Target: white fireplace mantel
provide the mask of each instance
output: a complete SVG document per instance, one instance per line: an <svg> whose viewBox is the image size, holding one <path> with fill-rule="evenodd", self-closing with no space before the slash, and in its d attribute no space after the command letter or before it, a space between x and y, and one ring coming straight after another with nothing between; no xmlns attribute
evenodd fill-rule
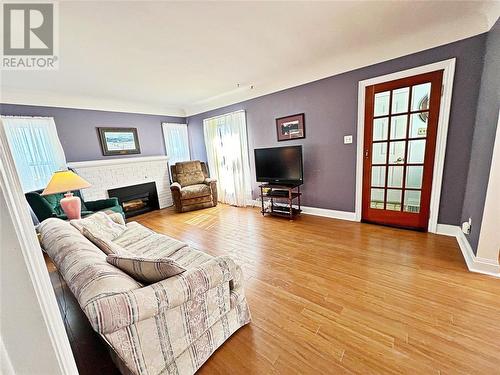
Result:
<svg viewBox="0 0 500 375"><path fill-rule="evenodd" d="M75 162L68 162L67 166L74 169L81 168L85 168L123 164L147 162L158 161L163 161L167 162L169 159L169 157L160 155L158 156L132 157L122 158L118 158L98 160L94 160Z"/></svg>

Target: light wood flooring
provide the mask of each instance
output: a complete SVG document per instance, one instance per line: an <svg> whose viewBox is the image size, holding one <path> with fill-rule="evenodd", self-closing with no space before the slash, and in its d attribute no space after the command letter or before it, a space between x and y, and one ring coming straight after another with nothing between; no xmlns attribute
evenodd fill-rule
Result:
<svg viewBox="0 0 500 375"><path fill-rule="evenodd" d="M468 272L455 238L305 215L294 221L273 217L262 217L257 209L220 206L179 215L168 209L148 213L134 219L156 231L178 238L199 249L215 255L232 255L242 266L246 280L245 288L252 315L252 323L237 331L200 369L199 374L339 374L348 373L371 374L500 374L500 279Z"/></svg>

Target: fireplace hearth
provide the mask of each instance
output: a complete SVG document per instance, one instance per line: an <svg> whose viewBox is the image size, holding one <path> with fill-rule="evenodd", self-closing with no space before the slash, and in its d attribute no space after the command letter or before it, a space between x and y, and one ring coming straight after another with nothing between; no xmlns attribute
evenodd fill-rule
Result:
<svg viewBox="0 0 500 375"><path fill-rule="evenodd" d="M109 197L114 197L118 198L119 202L123 209L126 218L145 213L151 211L159 209L159 204L156 186L154 182L140 184L107 190Z"/></svg>

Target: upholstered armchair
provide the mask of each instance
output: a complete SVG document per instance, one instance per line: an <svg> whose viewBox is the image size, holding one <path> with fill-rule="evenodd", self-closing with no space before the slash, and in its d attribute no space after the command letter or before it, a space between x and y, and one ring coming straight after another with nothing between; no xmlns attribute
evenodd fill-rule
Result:
<svg viewBox="0 0 500 375"><path fill-rule="evenodd" d="M205 208L217 206L217 189L216 180L209 178L207 167L204 162L196 161L179 162L170 166L172 179L171 190L173 201L177 212L185 212Z"/></svg>

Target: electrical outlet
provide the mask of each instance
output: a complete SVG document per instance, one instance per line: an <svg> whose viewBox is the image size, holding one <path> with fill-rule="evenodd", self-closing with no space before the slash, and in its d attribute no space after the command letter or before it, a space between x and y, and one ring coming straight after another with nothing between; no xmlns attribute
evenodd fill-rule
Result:
<svg viewBox="0 0 500 375"><path fill-rule="evenodd" d="M472 225L472 220L473 219L469 218L468 222L463 222L462 225L462 232L465 234L470 234Z"/></svg>
<svg viewBox="0 0 500 375"><path fill-rule="evenodd" d="M347 135L345 136L344 137L344 144L352 144L353 142L353 136L351 135Z"/></svg>

